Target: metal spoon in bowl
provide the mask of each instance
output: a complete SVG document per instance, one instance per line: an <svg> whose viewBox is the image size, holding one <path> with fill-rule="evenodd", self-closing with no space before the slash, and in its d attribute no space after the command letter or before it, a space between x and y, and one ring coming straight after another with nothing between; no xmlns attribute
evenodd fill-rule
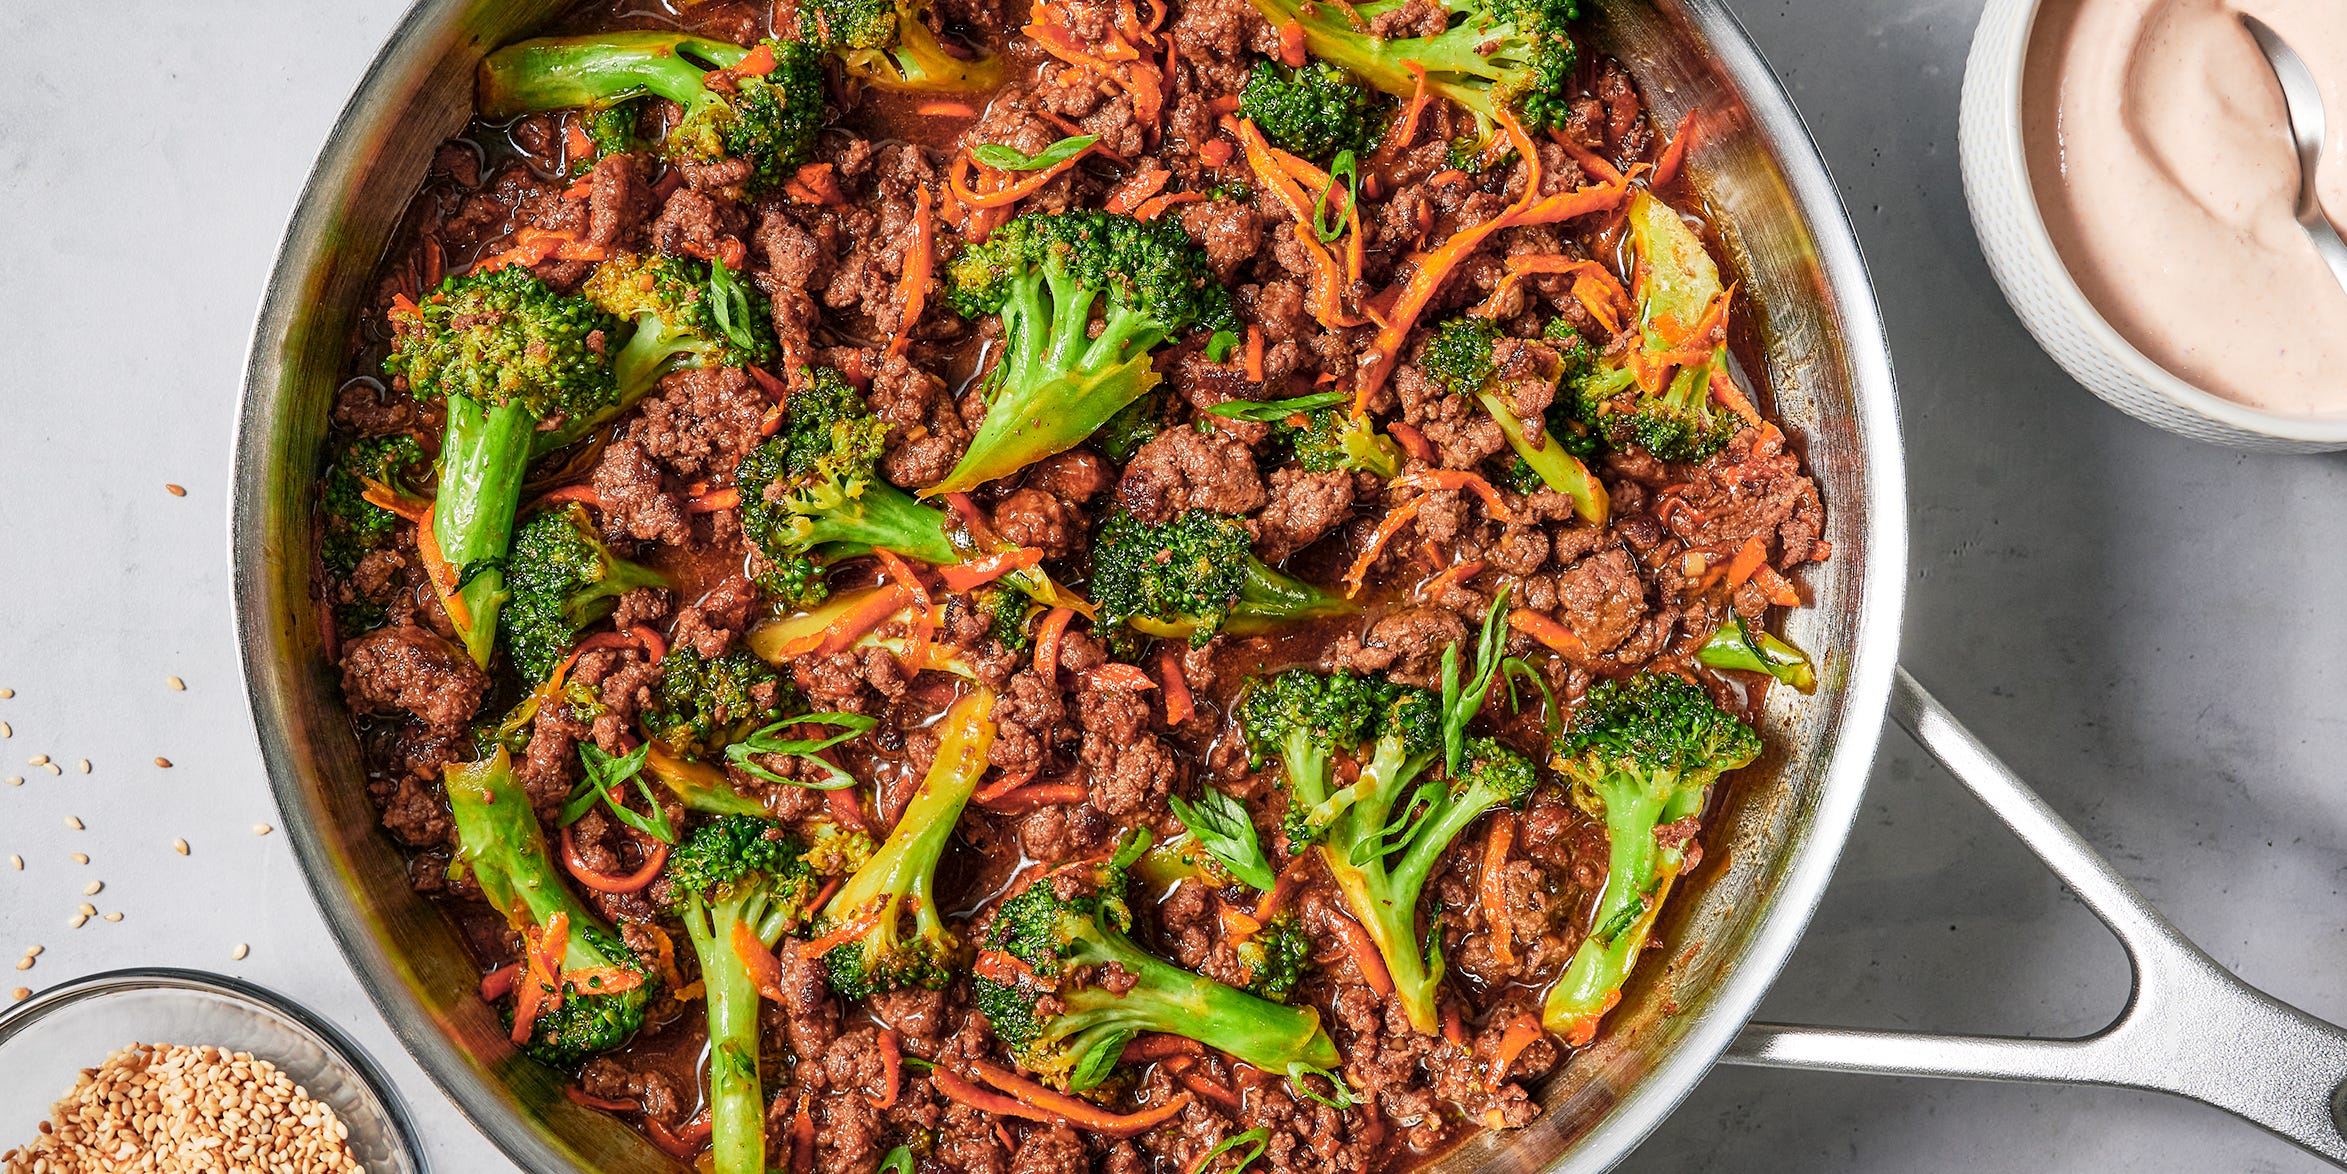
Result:
<svg viewBox="0 0 2347 1174"><path fill-rule="evenodd" d="M2324 212L2316 190L2318 166L2326 134L2326 117L2319 85L2301 58L2269 25L2244 12L2239 16L2254 38L2281 85L2300 168L2300 183L2294 214L2343 288L2347 291L2347 245Z"/></svg>

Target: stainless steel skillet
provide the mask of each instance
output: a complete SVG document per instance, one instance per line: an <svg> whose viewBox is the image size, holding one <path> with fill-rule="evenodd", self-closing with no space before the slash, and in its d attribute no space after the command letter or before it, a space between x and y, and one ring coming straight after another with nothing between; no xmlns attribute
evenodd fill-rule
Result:
<svg viewBox="0 0 2347 1174"><path fill-rule="evenodd" d="M1907 553L1904 471L1889 356L1864 263L1829 176L1782 88L1719 0L1598 0L1589 40L1627 63L1666 122L1700 105L1707 130L1691 161L1753 309L1764 381L1821 483L1835 555L1805 576L1815 604L1796 615L1789 636L1822 657L1821 688L1806 699L1778 690L1767 719L1772 755L1740 778L1708 833L1706 864L1678 899L1664 936L1602 1038L1543 1090L1548 1112L1528 1130L1482 1136L1444 1160L1443 1169L1600 1171L1624 1157L1720 1061L1908 1074L2107 1083L2174 1091L2222 1106L2345 1164L2331 1093L2347 1073L2347 1034L2249 991L2181 938L1895 666ZM509 1055L475 991L476 973L440 916L410 890L402 857L377 831L333 673L322 654L306 551L316 452L362 298L433 148L468 119L473 65L485 51L540 26L563 0L418 0L395 31L330 135L289 226L255 331L239 428L232 549L243 660L264 756L303 870L346 956L397 1035L456 1104L515 1162L532 1171L673 1171L674 1165L613 1118L572 1105L545 1071ZM2112 1029L2087 1041L1977 1040L1745 1025L1798 940L1835 866L1859 803L1886 711L1910 728L2119 932L2137 966L2137 993Z"/></svg>

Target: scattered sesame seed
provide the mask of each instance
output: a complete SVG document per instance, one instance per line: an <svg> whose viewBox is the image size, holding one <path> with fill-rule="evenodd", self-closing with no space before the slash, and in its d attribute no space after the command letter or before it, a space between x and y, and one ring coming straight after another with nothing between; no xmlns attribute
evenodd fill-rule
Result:
<svg viewBox="0 0 2347 1174"><path fill-rule="evenodd" d="M70 858L75 864L82 865L87 865L90 859L87 854L79 852L70 853Z"/></svg>
<svg viewBox="0 0 2347 1174"><path fill-rule="evenodd" d="M24 862L21 855L13 854L9 858L12 869L20 871L24 869Z"/></svg>
<svg viewBox="0 0 2347 1174"><path fill-rule="evenodd" d="M169 759L160 756L156 756L153 760L155 766L166 769L171 768L173 764Z"/></svg>
<svg viewBox="0 0 2347 1174"><path fill-rule="evenodd" d="M178 855L186 856L190 854L190 848L188 842L183 838L175 838L172 844L173 849Z"/></svg>
<svg viewBox="0 0 2347 1174"><path fill-rule="evenodd" d="M92 773L92 764L89 759L83 758L78 761L79 772L85 775Z"/></svg>
<svg viewBox="0 0 2347 1174"><path fill-rule="evenodd" d="M85 825L78 817L69 815L65 817L63 821L65 826L69 829L79 831L85 829Z"/></svg>
<svg viewBox="0 0 2347 1174"><path fill-rule="evenodd" d="M0 722L0 738L13 737L13 730L11 724L4 722Z"/></svg>
<svg viewBox="0 0 2347 1174"><path fill-rule="evenodd" d="M0 700L11 699L15 696L14 688L0 687Z"/></svg>
<svg viewBox="0 0 2347 1174"><path fill-rule="evenodd" d="M41 766L49 764L51 758L46 754L39 754L28 759L28 765Z"/></svg>
<svg viewBox="0 0 2347 1174"><path fill-rule="evenodd" d="M54 776L61 776L63 772L61 767L52 762L43 764L43 768L47 770Z"/></svg>
<svg viewBox="0 0 2347 1174"><path fill-rule="evenodd" d="M69 928L77 929L82 927L88 919L89 915L77 912L69 921Z"/></svg>
<svg viewBox="0 0 2347 1174"><path fill-rule="evenodd" d="M250 954L250 946L244 943L238 943L231 952L231 959L235 961L242 961Z"/></svg>
<svg viewBox="0 0 2347 1174"><path fill-rule="evenodd" d="M24 782L23 776L8 776L5 781L9 786L22 786Z"/></svg>
<svg viewBox="0 0 2347 1174"><path fill-rule="evenodd" d="M175 497L185 497L187 492L184 487L175 483L166 483L165 488L166 492Z"/></svg>
<svg viewBox="0 0 2347 1174"><path fill-rule="evenodd" d="M186 687L185 682L179 676L173 675L166 678L167 683L170 688L175 691L185 691Z"/></svg>
<svg viewBox="0 0 2347 1174"><path fill-rule="evenodd" d="M45 947L38 944L27 946L25 953L25 957L36 957L45 952Z"/></svg>
<svg viewBox="0 0 2347 1174"><path fill-rule="evenodd" d="M256 836L267 836L272 830L271 825L264 823L258 823L253 826L253 831Z"/></svg>
<svg viewBox="0 0 2347 1174"><path fill-rule="evenodd" d="M94 906L86 902L78 904L78 910L85 915L95 915L97 911Z"/></svg>
<svg viewBox="0 0 2347 1174"><path fill-rule="evenodd" d="M85 885L84 892L85 895L95 895L104 889L104 882L98 880L94 880Z"/></svg>
<svg viewBox="0 0 2347 1174"><path fill-rule="evenodd" d="M15 969L22 971L31 969L35 963L33 956L27 955L19 960L16 964Z"/></svg>
<svg viewBox="0 0 2347 1174"><path fill-rule="evenodd" d="M11 995L12 1001L21 1001L28 998L32 993L29 988L21 987L17 987L12 990Z"/></svg>
<svg viewBox="0 0 2347 1174"><path fill-rule="evenodd" d="M120 922L123 918L124 914L118 911L103 914L103 920L110 922Z"/></svg>

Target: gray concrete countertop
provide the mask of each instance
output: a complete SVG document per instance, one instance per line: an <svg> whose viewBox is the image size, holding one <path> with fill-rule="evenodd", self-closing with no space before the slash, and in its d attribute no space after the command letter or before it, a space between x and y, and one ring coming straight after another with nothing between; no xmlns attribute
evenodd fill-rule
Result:
<svg viewBox="0 0 2347 1174"><path fill-rule="evenodd" d="M319 140L398 13L402 0L227 0L198 6L91 0L0 7L0 349L0 615L0 777L0 955L46 949L0 991L127 965L188 965L237 974L293 995L356 1036L400 1083L441 1171L508 1168L405 1057L331 947L274 821L237 676L224 553L227 463L245 336L284 219ZM2247 980L2324 1017L2347 1019L2347 798L2338 790L2347 749L2347 614L2329 602L2347 562L2347 461L2243 455L2173 439L2107 409L2065 378L2020 329L1989 278L1965 215L1954 144L1958 84L1978 0L1744 0L1736 5L1821 141L1868 252L1896 348L1913 480L1915 536L1905 663L2182 927ZM1772 1020L2057 1035L2099 1027L2125 997L2123 959L2096 922L1900 734L1888 735L1861 823L1813 928L1761 1012ZM2218 1112L2144 1094L1725 1070L1718 1071L1625 1167L1632 1170L2302 1171L2320 1163ZM0 1147L28 1128L39 1107L0 1106ZM82 900L124 918L67 928Z"/></svg>

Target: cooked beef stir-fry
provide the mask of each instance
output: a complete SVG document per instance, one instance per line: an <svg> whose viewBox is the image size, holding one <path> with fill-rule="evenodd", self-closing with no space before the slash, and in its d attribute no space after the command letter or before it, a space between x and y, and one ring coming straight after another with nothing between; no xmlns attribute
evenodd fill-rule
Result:
<svg viewBox="0 0 2347 1174"><path fill-rule="evenodd" d="M676 1155L724 1173L1402 1171L1479 1129L1522 1127L1539 1112L1529 1089L1602 1031L1700 844L1716 782L1763 752L1753 719L1767 685L1810 686L1809 658L1767 630L1826 547L1816 489L1729 361L1742 321L1681 171L1690 130L1654 126L1625 70L1576 47L1573 0L1060 0L1013 12L991 0L596 5L483 63L476 123L439 150L365 314L351 380L335 401L318 524L319 598L384 825L482 963L482 993L518 1048Z"/></svg>

